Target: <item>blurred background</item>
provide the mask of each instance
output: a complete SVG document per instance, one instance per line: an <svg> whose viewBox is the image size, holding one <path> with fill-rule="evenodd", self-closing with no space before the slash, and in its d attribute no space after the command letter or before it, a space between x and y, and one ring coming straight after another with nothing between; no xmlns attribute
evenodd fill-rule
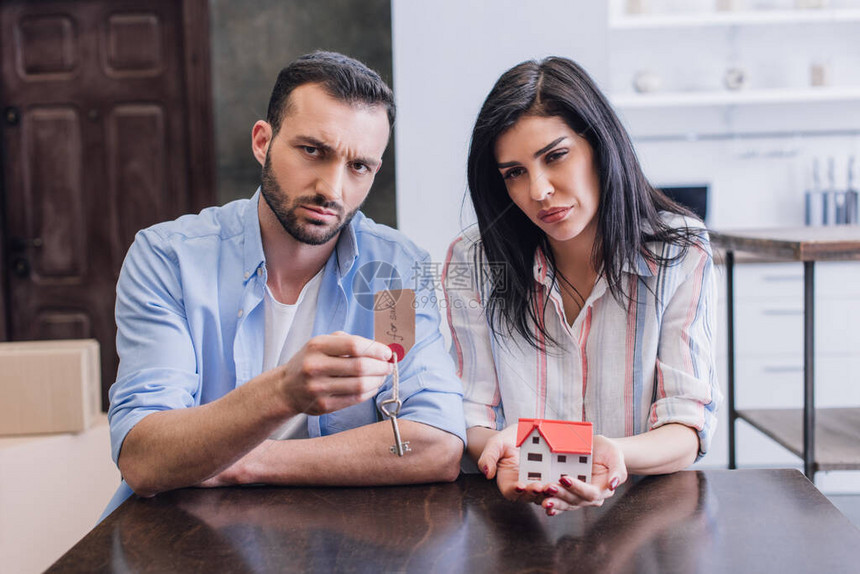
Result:
<svg viewBox="0 0 860 574"><path fill-rule="evenodd" d="M586 68L610 98L632 136L651 182L696 209L714 229L856 224L860 152L860 0L507 0L481 1L443 0L246 0L3 0L0 4L0 107L3 124L0 206L0 341L94 337L100 342L103 402L115 374L113 291L121 261L137 229L205 207L251 196L259 185L259 168L250 151L250 129L264 114L277 71L295 57L315 49L336 50L365 61L392 84L399 108L395 133L364 211L375 220L401 229L441 263L451 239L475 220L466 193L465 161L473 121L486 94L502 72L523 60L553 55L572 57ZM794 264L753 260L736 268L738 406L797 408L802 404L802 267ZM817 406L860 406L860 271L856 262L817 265ZM93 454L107 487L93 486L69 515L79 516L77 526L59 519L51 537L63 545L96 519L117 479L105 445L102 459ZM33 464L12 475L12 447L0 440L0 505L30 516L34 532L46 527L14 484L30 483L40 456L13 450ZM738 423L738 460L741 466L801 466L800 459L743 422ZM830 493L860 493L860 480L854 471L817 474L816 485ZM725 419L710 454L700 465L726 467ZM725 381L725 328L721 328L720 377ZM17 544L19 557L40 554ZM75 473L73 459L62 472Z"/></svg>

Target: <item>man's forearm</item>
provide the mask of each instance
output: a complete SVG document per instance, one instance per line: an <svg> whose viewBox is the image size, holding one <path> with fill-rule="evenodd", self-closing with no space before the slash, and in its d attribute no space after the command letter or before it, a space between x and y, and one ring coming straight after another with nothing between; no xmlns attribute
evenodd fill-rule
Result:
<svg viewBox="0 0 860 574"><path fill-rule="evenodd" d="M165 491L196 484L227 468L268 437L291 414L271 391L272 371L263 374L214 402L202 406L154 413L141 420L126 436L119 458L119 468L131 488L139 495L150 496Z"/></svg>
<svg viewBox="0 0 860 574"><path fill-rule="evenodd" d="M460 460L463 450L463 442L456 436L431 426L407 420L399 420L401 439L410 443L411 451L400 457L388 450L395 443L391 423L384 421L323 437L301 440L267 441L255 449L226 472L227 482L296 485L360 486L451 481L458 477Z"/></svg>

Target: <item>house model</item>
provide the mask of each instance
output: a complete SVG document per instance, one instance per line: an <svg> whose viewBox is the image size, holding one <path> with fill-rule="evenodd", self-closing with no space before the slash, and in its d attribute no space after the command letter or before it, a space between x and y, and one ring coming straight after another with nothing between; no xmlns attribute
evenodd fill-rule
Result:
<svg viewBox="0 0 860 574"><path fill-rule="evenodd" d="M564 475L586 482L591 482L593 431L591 422L580 422L522 418L518 420L517 445L520 449L519 478L521 482L535 481L548 482L557 482Z"/></svg>

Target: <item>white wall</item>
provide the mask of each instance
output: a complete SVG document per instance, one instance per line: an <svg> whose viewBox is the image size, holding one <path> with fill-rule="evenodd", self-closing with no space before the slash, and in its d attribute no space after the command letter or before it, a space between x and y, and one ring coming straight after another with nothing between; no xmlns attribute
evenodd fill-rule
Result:
<svg viewBox="0 0 860 574"><path fill-rule="evenodd" d="M466 191L466 158L472 126L482 103L497 78L506 70L524 60L559 54L575 59L603 86L608 76L606 41L607 4L590 0L493 0L435 0L431 2L392 0L392 16L394 89L398 107L398 118L395 130L397 155L398 227L429 252L434 261L443 261L448 245L464 226L475 221L470 202L464 199Z"/></svg>

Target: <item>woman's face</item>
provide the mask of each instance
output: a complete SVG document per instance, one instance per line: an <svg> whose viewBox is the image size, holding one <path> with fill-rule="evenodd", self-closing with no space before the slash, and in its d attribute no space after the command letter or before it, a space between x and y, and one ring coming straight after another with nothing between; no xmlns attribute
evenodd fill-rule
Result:
<svg viewBox="0 0 860 574"><path fill-rule="evenodd" d="M497 139L495 146L495 159L511 199L529 218L532 222L545 232L554 248L560 243L576 240L594 242L600 186L592 148L586 139L575 133L561 117L523 116Z"/></svg>

